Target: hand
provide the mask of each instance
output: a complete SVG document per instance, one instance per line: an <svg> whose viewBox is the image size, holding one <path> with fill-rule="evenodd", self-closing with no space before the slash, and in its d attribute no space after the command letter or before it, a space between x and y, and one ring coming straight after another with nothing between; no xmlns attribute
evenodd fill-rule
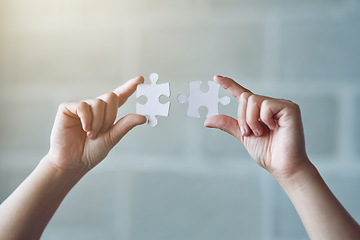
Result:
<svg viewBox="0 0 360 240"><path fill-rule="evenodd" d="M275 99L254 94L229 78L218 76L213 79L239 101L238 110L238 119L223 115L213 116L205 121L205 126L211 128L217 128L230 134L237 138L245 147L255 162L267 170L275 177L288 177L295 173L309 163L305 150L304 137L300 111L299 106L288 100Z"/></svg>
<svg viewBox="0 0 360 240"><path fill-rule="evenodd" d="M132 114L127 115L114 124L117 114L118 108L123 105L126 101L135 91L138 84L144 82L143 77L138 77L128 81L124 84L116 89L112 92L102 95L94 99L76 102L72 102L62 103L59 108L51 135L51 144L49 153L52 163L57 167L63 170L79 170L87 172L104 159L112 148L116 145L127 132L137 125L142 124L146 122L146 118L143 116Z"/></svg>

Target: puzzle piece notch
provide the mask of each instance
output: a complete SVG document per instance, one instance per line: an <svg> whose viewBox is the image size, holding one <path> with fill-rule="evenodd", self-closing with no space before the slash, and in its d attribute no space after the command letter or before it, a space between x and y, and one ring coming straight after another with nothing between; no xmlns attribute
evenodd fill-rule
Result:
<svg viewBox="0 0 360 240"><path fill-rule="evenodd" d="M150 77L151 84L139 84L137 87L136 97L144 96L147 98L147 102L144 104L136 103L136 114L147 115L149 116L148 121L149 126L152 127L156 126L158 122L156 116L163 116L167 117L169 112L170 102L163 104L159 101L160 96L164 95L170 98L170 87L169 83L160 84L156 84L159 78L158 74L152 73Z"/></svg>
<svg viewBox="0 0 360 240"><path fill-rule="evenodd" d="M189 87L189 97L183 94L178 95L178 102L183 103L188 102L188 107L187 116L198 118L200 118L200 115L198 111L200 107L204 106L208 108L207 118L212 117L210 116L218 115L218 102L224 105L228 105L230 103L230 99L227 95L221 98L218 97L220 86L219 84L213 81L208 81L209 88L208 92L203 92L200 88L202 81L193 81L195 82L190 82Z"/></svg>

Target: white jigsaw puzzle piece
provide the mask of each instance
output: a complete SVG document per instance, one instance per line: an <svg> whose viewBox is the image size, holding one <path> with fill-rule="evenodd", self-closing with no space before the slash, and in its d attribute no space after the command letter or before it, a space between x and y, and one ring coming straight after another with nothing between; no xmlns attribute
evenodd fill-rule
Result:
<svg viewBox="0 0 360 240"><path fill-rule="evenodd" d="M156 126L158 122L156 116L163 116L167 117L169 112L170 102L163 104L159 102L160 96L164 95L170 98L170 87L169 83L160 84L156 84L159 77L157 73L151 73L150 78L151 84L139 84L137 87L136 97L144 96L147 98L147 102L144 104L136 103L136 114L147 115L149 116L148 123L150 127Z"/></svg>
<svg viewBox="0 0 360 240"><path fill-rule="evenodd" d="M178 102L183 103L188 102L188 107L187 116L198 118L200 119L199 108L203 106L208 108L207 118L212 117L210 116L218 115L218 104L221 103L224 105L228 105L230 103L230 99L227 95L221 98L218 97L220 86L219 84L213 81L208 81L209 88L208 92L203 92L200 88L202 81L196 81L190 82L189 89L189 96L182 94L178 95Z"/></svg>

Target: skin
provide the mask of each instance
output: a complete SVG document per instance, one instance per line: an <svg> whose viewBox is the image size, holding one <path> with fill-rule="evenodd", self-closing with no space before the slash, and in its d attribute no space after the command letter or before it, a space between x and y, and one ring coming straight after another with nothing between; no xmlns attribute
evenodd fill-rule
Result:
<svg viewBox="0 0 360 240"><path fill-rule="evenodd" d="M89 171L104 159L112 148L116 145L127 132L137 125L147 122L144 116L132 114L126 115L114 124L118 110L135 91L138 84L144 81L143 77L138 77L130 80L112 92L102 95L95 99L76 102L69 102L60 104L51 136L51 145L48 153L30 175L0 206L0 239L39 239L45 227L66 195L79 180Z"/></svg>
<svg viewBox="0 0 360 240"><path fill-rule="evenodd" d="M112 92L102 95L95 99L60 104L51 136L51 146L48 153L30 175L0 206L0 239L39 239L49 221L64 198L76 183L89 171L103 160L111 150L130 129L146 122L146 117L133 114L127 115L114 124L118 108L124 104L129 96L133 94L138 84L145 80L141 77L137 77L127 82ZM311 239L360 239L360 227L336 199L306 155L300 110L298 106L290 101L281 99L275 99L254 94L241 86L231 79L219 76L215 76L214 80L230 92L239 102L238 119L223 115L214 116L206 120L205 126L211 128L218 128L236 137L247 149L254 161L271 173L283 188L296 208Z"/></svg>
<svg viewBox="0 0 360 240"><path fill-rule="evenodd" d="M311 239L338 240L344 239L351 240L360 239L360 227L342 206L329 189L314 166L309 160L306 153L300 109L298 105L288 100L270 98L254 94L229 78L215 75L214 81L218 83L239 101L237 119L224 115L218 115L207 119L204 125L210 128L217 128L230 134L236 138L244 145L255 162L272 174L282 187L294 205L301 219L308 234Z"/></svg>

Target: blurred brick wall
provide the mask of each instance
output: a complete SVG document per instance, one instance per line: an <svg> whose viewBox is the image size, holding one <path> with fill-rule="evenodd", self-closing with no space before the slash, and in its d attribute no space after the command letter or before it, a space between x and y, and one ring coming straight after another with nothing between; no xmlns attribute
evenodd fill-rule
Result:
<svg viewBox="0 0 360 240"><path fill-rule="evenodd" d="M215 73L229 76L257 93L291 99L301 106L309 156L336 195L353 216L360 222L360 208L358 202L360 195L360 129L359 125L360 115L360 3L355 0L308 0L304 1L286 0L200 0L168 1L162 0L90 1L0 0L0 201L4 200L31 171L48 150L50 133L58 104L64 101L93 97L111 90L133 76L144 75L147 82L150 72L157 72L160 76L159 82L170 82L172 94L169 118L160 117L157 128L140 127L131 132L112 152L109 157L80 182L67 197L44 233L44 239L124 239L132 240L191 239L308 239L292 204L272 177L253 163L242 146L235 139L216 130L204 129L203 123L206 110L200 109L202 119L186 118L186 105L176 103L178 93L188 93L188 82L198 80L209 81ZM120 115L135 111L136 98L132 97L120 111ZM220 107L220 112L236 116L237 105L234 99L228 107Z"/></svg>

